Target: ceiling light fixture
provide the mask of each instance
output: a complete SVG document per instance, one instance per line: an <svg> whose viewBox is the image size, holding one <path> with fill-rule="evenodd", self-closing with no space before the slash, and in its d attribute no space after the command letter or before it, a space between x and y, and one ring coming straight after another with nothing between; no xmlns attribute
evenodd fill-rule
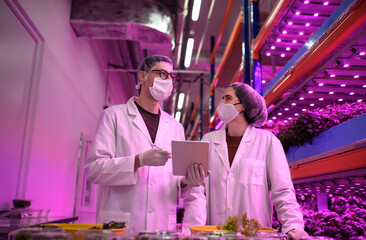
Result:
<svg viewBox="0 0 366 240"><path fill-rule="evenodd" d="M190 66L192 57L194 42L194 38L192 37L190 37L187 42L186 52L185 56L184 65L187 69Z"/></svg>
<svg viewBox="0 0 366 240"><path fill-rule="evenodd" d="M175 119L179 122L180 121L181 113L180 111L177 111L175 115Z"/></svg>
<svg viewBox="0 0 366 240"><path fill-rule="evenodd" d="M192 21L197 21L199 17L201 5L201 0L194 0L192 12Z"/></svg>
<svg viewBox="0 0 366 240"><path fill-rule="evenodd" d="M184 93L180 93L178 98L178 102L177 106L178 110L182 109L184 101L185 94Z"/></svg>

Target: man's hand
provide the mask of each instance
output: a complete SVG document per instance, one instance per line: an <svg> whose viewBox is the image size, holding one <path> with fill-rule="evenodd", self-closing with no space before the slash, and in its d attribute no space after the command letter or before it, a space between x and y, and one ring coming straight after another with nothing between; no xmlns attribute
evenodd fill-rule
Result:
<svg viewBox="0 0 366 240"><path fill-rule="evenodd" d="M143 153L139 154L140 166L164 166L168 160L170 157L171 159L171 153L165 150L156 148L153 148Z"/></svg>

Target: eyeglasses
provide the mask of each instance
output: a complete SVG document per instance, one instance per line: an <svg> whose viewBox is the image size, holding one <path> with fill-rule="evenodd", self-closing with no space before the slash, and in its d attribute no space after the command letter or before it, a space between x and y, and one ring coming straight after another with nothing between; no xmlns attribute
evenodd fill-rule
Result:
<svg viewBox="0 0 366 240"><path fill-rule="evenodd" d="M167 77L170 76L170 79L171 77L173 83L177 80L177 76L173 73L169 73L165 70L161 69L157 70L150 70L153 71L159 72L161 79L165 80L169 78Z"/></svg>

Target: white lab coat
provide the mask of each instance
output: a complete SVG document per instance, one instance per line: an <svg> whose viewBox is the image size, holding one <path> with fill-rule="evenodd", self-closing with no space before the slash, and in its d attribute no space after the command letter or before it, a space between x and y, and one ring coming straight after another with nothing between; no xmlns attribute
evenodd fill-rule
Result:
<svg viewBox="0 0 366 240"><path fill-rule="evenodd" d="M296 199L287 161L280 141L269 131L258 129L250 125L246 130L235 155L231 167L228 158L228 152L226 140L226 124L222 128L217 131L208 133L202 137L202 141L210 141L210 155L209 168L212 173L206 186L206 192L208 199L208 224L215 225L220 223L224 224L229 216L241 215L246 212L248 217L257 219L262 226L271 227L272 217L272 203L273 203L279 215L282 225L282 232L286 232L294 228L303 228L303 217Z"/></svg>
<svg viewBox="0 0 366 240"><path fill-rule="evenodd" d="M100 117L94 141L87 157L86 170L89 178L93 183L98 184L97 215L97 223L104 223L115 221L126 222L131 236L141 231L164 230L176 230L176 217L177 197L179 196L185 199L185 213L184 220L185 226L192 225L200 225L206 222L206 209L201 207L206 205L203 187L190 190L180 189L180 177L172 176L172 162L170 158L165 166L157 167L146 166L138 168L135 173L134 169L135 155L147 151L155 146L171 151L171 139L184 140L184 130L181 124L163 110L161 113L155 143L153 144L145 123L134 102L136 98L132 97L127 103L110 107L103 111Z"/></svg>

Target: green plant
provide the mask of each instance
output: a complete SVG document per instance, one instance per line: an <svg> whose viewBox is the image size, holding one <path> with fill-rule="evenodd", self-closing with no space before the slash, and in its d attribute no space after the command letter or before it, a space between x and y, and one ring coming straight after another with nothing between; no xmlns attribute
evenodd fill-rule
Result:
<svg viewBox="0 0 366 240"><path fill-rule="evenodd" d="M329 105L324 108L318 108L311 111L309 110L299 115L299 117L285 125L276 135L281 142L286 153L290 147L295 146L300 146L306 143L312 144L313 138L317 136L321 133L335 126L352 119L362 114L366 113L366 104L363 102L352 102L354 103L335 104Z"/></svg>

